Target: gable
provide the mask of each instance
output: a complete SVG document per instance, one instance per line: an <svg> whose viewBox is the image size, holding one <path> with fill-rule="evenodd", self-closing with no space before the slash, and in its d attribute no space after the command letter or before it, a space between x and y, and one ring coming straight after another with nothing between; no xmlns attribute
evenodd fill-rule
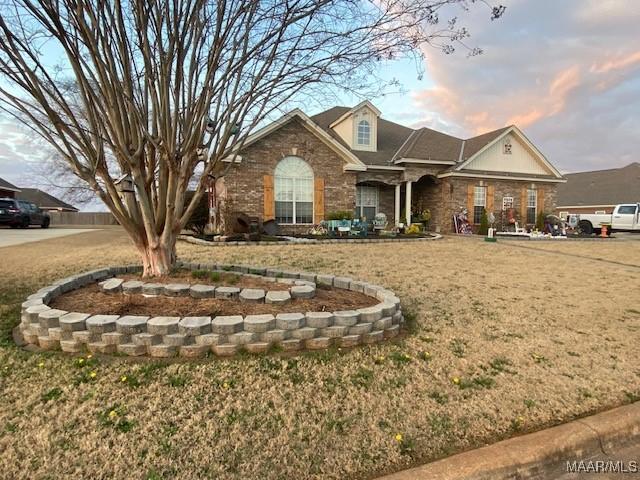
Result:
<svg viewBox="0 0 640 480"><path fill-rule="evenodd" d="M544 160L524 142L522 138L510 131L473 157L460 170L465 170L512 173L516 174L537 175L557 175L546 164ZM505 153L505 143L510 143L511 147L511 154Z"/></svg>
<svg viewBox="0 0 640 480"><path fill-rule="evenodd" d="M377 148L377 125L380 112L375 106L368 101L364 101L343 113L342 115L329 125L329 128L335 132L352 150L376 152ZM358 131L358 126L361 121L368 121L370 132L370 140L369 144L358 144L356 140Z"/></svg>
<svg viewBox="0 0 640 480"><path fill-rule="evenodd" d="M331 150L340 158L344 161L342 169L345 171L362 171L366 170L366 165L361 162L357 157L318 126L307 116L302 111L295 109L282 117L249 136L245 141L240 153L244 152L249 147L255 143L271 136L287 125L294 123L299 125L318 141L319 141ZM222 161L229 161L233 156L233 152L232 152ZM282 144L282 148L286 148L289 146ZM243 158L240 154L240 160Z"/></svg>

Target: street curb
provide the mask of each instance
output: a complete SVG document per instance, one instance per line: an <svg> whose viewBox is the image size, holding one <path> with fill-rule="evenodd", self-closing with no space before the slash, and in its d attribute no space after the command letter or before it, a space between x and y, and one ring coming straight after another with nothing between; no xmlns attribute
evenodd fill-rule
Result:
<svg viewBox="0 0 640 480"><path fill-rule="evenodd" d="M547 479L550 471L569 462L578 461L597 455L605 454L615 448L623 447L640 438L640 402L638 402L537 432L502 441L489 446L455 455L438 461L378 478L378 480L472 480Z"/></svg>

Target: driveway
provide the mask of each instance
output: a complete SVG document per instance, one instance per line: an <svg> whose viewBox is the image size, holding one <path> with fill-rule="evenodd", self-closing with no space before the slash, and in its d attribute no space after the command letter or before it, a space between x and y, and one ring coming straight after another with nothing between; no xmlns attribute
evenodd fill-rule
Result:
<svg viewBox="0 0 640 480"><path fill-rule="evenodd" d="M4 247L17 245L66 236L98 230L96 229L52 228L44 229L38 227L34 227L27 229L20 229L0 228L0 248Z"/></svg>

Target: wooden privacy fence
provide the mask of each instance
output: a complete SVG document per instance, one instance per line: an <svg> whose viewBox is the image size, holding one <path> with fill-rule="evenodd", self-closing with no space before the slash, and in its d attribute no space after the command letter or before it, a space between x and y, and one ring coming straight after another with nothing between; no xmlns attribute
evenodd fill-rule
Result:
<svg viewBox="0 0 640 480"><path fill-rule="evenodd" d="M118 223L113 215L109 212L59 212L51 211L49 213L51 220L51 225L118 225Z"/></svg>

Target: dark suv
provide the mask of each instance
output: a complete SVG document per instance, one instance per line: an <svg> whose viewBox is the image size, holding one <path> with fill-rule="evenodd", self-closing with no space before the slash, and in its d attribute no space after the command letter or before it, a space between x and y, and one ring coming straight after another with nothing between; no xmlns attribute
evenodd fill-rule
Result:
<svg viewBox="0 0 640 480"><path fill-rule="evenodd" d="M8 198L0 198L0 225L8 225L14 228L27 228L31 225L39 225L43 228L48 228L50 224L50 218L49 214L43 211L37 206L30 202Z"/></svg>

